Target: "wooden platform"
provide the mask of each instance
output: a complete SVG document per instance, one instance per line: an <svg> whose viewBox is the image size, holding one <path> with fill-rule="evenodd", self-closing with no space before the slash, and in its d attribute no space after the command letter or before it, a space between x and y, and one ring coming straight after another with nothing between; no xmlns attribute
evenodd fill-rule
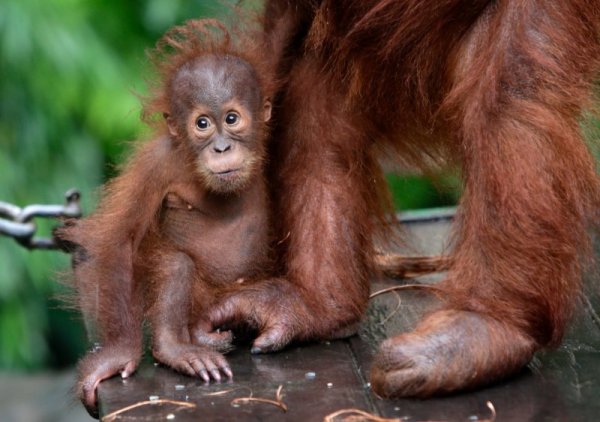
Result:
<svg viewBox="0 0 600 422"><path fill-rule="evenodd" d="M522 374L512 379L481 390L428 400L381 400L371 392L368 377L372 354L381 339L410 329L423 313L436 304L427 293L412 291L382 295L372 300L359 336L344 340L297 346L276 354L250 355L249 348L239 349L227 356L235 373L233 381L207 384L198 379L187 377L147 361L128 381L115 378L102 383L99 388L100 412L108 420L165 420L186 421L211 420L278 421L322 421L325 417L343 409L356 409L390 419L413 421L463 421L494 420L488 402L496 409L495 421L591 421L600 419L600 320L594 309L599 309L597 297L588 290L586 298L582 298L580 310L562 347L556 351L540 353ZM442 250L447 239L449 224L444 211L406 216L407 231L415 254L435 254ZM375 280L372 291L400 283L393 280ZM110 414L136 404L135 408L120 413L113 419ZM245 401L247 397L270 400L275 402ZM342 420L351 414L344 414L332 420ZM280 402L275 398L280 388ZM139 405L147 401L152 404Z"/></svg>

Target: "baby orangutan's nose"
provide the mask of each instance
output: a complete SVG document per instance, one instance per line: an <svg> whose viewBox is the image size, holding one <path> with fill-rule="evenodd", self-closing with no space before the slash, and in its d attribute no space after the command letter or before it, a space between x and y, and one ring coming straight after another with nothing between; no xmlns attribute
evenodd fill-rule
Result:
<svg viewBox="0 0 600 422"><path fill-rule="evenodd" d="M215 142L213 146L213 151L217 153L223 153L230 150L231 148L231 143L223 138L218 138Z"/></svg>

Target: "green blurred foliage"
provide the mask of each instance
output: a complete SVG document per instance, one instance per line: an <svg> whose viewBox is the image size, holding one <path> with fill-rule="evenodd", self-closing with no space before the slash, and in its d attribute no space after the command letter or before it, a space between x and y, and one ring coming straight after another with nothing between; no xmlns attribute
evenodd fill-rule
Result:
<svg viewBox="0 0 600 422"><path fill-rule="evenodd" d="M460 194L460 180L458 175L443 172L430 178L417 175L406 175L388 174L386 177L392 197L394 208L400 211L414 209L431 208L455 205L458 201Z"/></svg>

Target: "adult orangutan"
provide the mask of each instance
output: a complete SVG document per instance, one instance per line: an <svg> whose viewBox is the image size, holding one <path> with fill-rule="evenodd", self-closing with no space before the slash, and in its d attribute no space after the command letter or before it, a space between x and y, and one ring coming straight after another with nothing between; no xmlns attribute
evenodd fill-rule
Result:
<svg viewBox="0 0 600 422"><path fill-rule="evenodd" d="M600 0L487 0L267 0L265 37L272 38L274 25L282 19L291 27L279 74L287 81L274 107L276 146L269 152L275 213L286 280L241 289L226 297L211 314L214 326L248 320L260 330L252 351L263 352L280 349L292 340L325 339L356 324L367 305L374 238L381 222L381 184L375 150L393 150L399 159L424 165L443 155L461 164L465 190L456 224L451 270L441 286L447 299L443 308L425 317L414 331L384 341L374 361L371 377L373 389L382 396L427 396L482 385L518 372L538 349L559 344L580 290L582 266L590 255L589 227L597 222L600 191L594 163L580 135L580 118L589 103L592 82L600 62Z"/></svg>

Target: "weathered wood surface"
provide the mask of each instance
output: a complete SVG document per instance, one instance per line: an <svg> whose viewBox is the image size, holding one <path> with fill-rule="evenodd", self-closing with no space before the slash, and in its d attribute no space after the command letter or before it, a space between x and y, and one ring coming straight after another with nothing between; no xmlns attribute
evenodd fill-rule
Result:
<svg viewBox="0 0 600 422"><path fill-rule="evenodd" d="M187 421L207 420L290 421L321 421L328 415L342 409L353 408L384 417L415 421L472 421L489 419L492 413L485 403L491 402L497 411L496 421L596 421L600 414L600 328L594 307L599 310L597 296L588 287L588 294L562 347L555 351L538 354L530 366L519 376L481 390L428 400L381 400L372 393L368 384L368 373L373 352L381 339L410 329L423 313L437 304L428 293L420 291L405 291L378 296L372 300L359 335L345 340L296 346L279 353L251 356L248 348L240 348L228 356L235 375L232 381L208 384L155 365L151 361L145 362L134 376L125 381L115 378L101 384L99 390L101 414L105 416L131 405L150 400L162 399L192 403L193 409L168 403L142 406L120 414L116 420L164 420ZM417 255L441 253L448 238L448 222L444 219L437 221L417 219L407 223L407 233L412 247L409 252ZM279 386L287 411L271 404L261 402L235 403L235 398L250 397L274 400ZM373 281L373 291L402 282L387 279Z"/></svg>

